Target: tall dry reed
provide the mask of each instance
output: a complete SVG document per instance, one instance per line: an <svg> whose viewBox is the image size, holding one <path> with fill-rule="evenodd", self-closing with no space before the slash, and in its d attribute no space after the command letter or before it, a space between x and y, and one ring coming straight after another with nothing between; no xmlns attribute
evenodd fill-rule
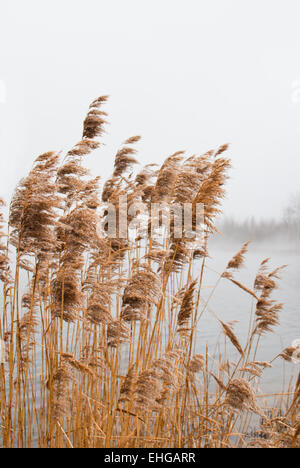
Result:
<svg viewBox="0 0 300 468"><path fill-rule="evenodd" d="M91 178L84 166L85 157L98 148L105 130L106 114L102 109L107 99L104 95L92 102L84 121L82 139L65 155L49 152L38 157L28 175L19 182L10 205L8 229L1 213L0 254L0 278L3 288L0 333L4 345L0 367L0 416L1 446L6 447L229 447L235 446L300 447L299 414L300 377L289 395L282 396L280 414L261 405L256 386L272 363L257 361L256 354L265 333L270 333L279 322L282 305L273 298L281 268L269 269L268 260L263 261L252 288L242 284L235 276L244 263L248 243L231 259L212 291L208 300L204 300L203 289L209 236L216 231L215 222L220 211L230 162L224 155L228 144L202 155L186 156L182 151L169 156L160 168L150 164L136 172L138 135L127 139L116 154L112 176L100 186L100 178ZM233 323L224 323L216 313L216 329L221 328L228 347L235 347L239 356L236 362L228 362L224 353L217 362L208 354L197 354L197 330L220 281L231 281L255 302L255 315L249 317L249 336L246 343L241 343L233 328ZM140 213L127 210L128 223L138 223L133 235L119 237L118 232L122 220L116 215L116 236L99 235L99 223L108 217L108 203L119 209L120 197L126 195L129 207L134 203L166 203L170 206L191 203L193 211L198 203L204 204L203 238L191 241L185 232L178 238L175 234L175 218L171 217L171 230L158 241L152 230L151 222L141 223ZM261 426L256 433L249 433L251 415L260 419ZM291 361L295 348L288 348L275 357Z"/></svg>

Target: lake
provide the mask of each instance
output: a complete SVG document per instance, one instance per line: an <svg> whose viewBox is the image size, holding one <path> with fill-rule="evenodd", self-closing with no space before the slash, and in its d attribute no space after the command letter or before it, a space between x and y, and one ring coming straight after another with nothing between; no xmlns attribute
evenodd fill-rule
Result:
<svg viewBox="0 0 300 468"><path fill-rule="evenodd" d="M245 267L235 273L235 279L252 289L254 278L261 262L265 258L270 257L270 264L273 268L286 264L287 268L282 272L278 290L274 290L273 297L276 301L284 303L284 307L280 315L281 319L280 325L271 333L262 336L256 360L270 361L285 348L292 345L293 340L300 339L300 322L299 318L300 294L300 251L283 249L278 244L271 246L250 245L246 260ZM215 346L217 342L224 342L220 326L213 315L214 313L224 322L238 321L234 330L242 345L246 344L251 313L255 311L255 299L227 280L222 279L210 300L209 305L197 327L197 339L196 352L204 354L207 345L210 356L214 357L219 352L224 353L224 346L219 349ZM224 271L229 260L239 250L240 245L222 246L218 244L210 246L209 253L211 257L207 260L203 284L203 301L207 300L218 278L218 274ZM300 365L285 362L280 358L275 361L273 369L266 369L262 380L261 391L275 393L286 389L291 376L298 376ZM238 353L229 342L227 348L227 359L237 361Z"/></svg>

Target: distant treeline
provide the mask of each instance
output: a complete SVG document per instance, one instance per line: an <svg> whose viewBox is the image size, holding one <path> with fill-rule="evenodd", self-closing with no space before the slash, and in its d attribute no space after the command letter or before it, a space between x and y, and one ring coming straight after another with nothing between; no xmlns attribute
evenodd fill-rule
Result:
<svg viewBox="0 0 300 468"><path fill-rule="evenodd" d="M250 240L260 242L283 239L291 240L300 242L300 221L285 218L281 221L271 220L261 220L251 219L240 222L231 218L225 218L219 223L218 228L221 236L216 236L215 239L223 240L237 240L241 241Z"/></svg>
<svg viewBox="0 0 300 468"><path fill-rule="evenodd" d="M259 220L252 218L242 221L237 221L236 219L227 217L221 218L217 228L222 236L215 236L214 240L222 241L222 239L227 242L231 240L234 241L241 241L250 240L258 242L265 242L278 240L279 241L283 240L292 241L294 245L298 243L300 247L300 193L294 195L290 198L289 202L283 211L281 219L275 220Z"/></svg>

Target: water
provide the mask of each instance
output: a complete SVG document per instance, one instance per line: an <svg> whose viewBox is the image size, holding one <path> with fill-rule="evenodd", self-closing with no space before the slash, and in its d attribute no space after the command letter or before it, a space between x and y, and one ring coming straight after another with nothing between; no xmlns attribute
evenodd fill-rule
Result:
<svg viewBox="0 0 300 468"><path fill-rule="evenodd" d="M282 321L279 326L274 329L274 333L268 333L261 338L260 346L255 360L270 361L285 348L291 346L293 341L300 338L300 323L299 316L300 294L300 252L295 250L284 250L274 246L262 246L250 244L249 251L246 257L246 266L235 274L235 278L242 283L252 289L255 275L262 260L271 256L270 265L274 268L288 263L287 268L282 273L282 278L279 282L280 288L274 292L272 297L277 301L285 304L280 316ZM248 334L251 312L255 311L255 299L226 279L222 279L212 296L200 322L197 328L197 338L196 351L204 354L207 345L209 354L213 359L215 355L218 361L219 351L223 357L230 360L237 361L239 354L229 342L226 348L228 353L225 357L221 328L213 314L215 313L222 322L239 321L235 326L235 332L242 346L246 343ZM225 269L229 259L240 249L239 245L225 246L210 246L210 252L211 258L207 262L204 278L203 300L208 299L218 278L217 272L222 273ZM295 378L299 374L300 364L286 363L279 357L274 363L272 369L266 369L260 387L263 392L274 393L286 390L291 376ZM221 343L220 348L215 346L217 342Z"/></svg>
<svg viewBox="0 0 300 468"><path fill-rule="evenodd" d="M266 246L252 245L249 249L246 259L246 266L235 274L236 279L251 289L253 285L254 278L262 260L271 256L270 266L274 268L288 263L287 269L283 271L279 289L273 293L274 300L285 303L281 316L281 322L274 333L269 333L262 337L256 360L269 361L279 354L283 349L291 345L293 341L300 338L300 324L299 315L300 293L299 281L300 275L300 250L284 250L274 246ZM243 347L247 341L249 322L251 315L255 310L255 300L249 295L227 280L222 279L212 296L197 327L195 352L205 354L207 346L210 364L220 359L238 362L239 354L229 341L224 348L224 336L215 315L224 322L238 321L235 326L235 332ZM212 258L207 259L201 296L200 313L212 292L220 273L224 271L229 260L239 249L241 245L213 245L208 249ZM265 370L262 378L258 383L258 389L262 395L279 393L287 390L291 378L295 378L298 374L300 365L285 362L279 358L274 363L273 368ZM264 401L268 407L274 398L264 398L260 402L263 407ZM195 278L199 270L201 262L197 262L194 271ZM257 427L259 420L255 417L251 427ZM38 446L38 441L35 437L35 445ZM40 362L38 353L38 367Z"/></svg>

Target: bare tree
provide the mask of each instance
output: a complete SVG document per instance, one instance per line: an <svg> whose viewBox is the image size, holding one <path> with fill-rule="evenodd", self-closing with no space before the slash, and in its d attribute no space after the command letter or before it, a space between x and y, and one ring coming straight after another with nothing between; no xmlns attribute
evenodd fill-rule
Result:
<svg viewBox="0 0 300 468"><path fill-rule="evenodd" d="M297 236L297 238L299 238L300 232L300 193L299 193L292 195L290 198L289 204L287 206L284 210L283 217L284 222L287 226L289 233L293 236Z"/></svg>

